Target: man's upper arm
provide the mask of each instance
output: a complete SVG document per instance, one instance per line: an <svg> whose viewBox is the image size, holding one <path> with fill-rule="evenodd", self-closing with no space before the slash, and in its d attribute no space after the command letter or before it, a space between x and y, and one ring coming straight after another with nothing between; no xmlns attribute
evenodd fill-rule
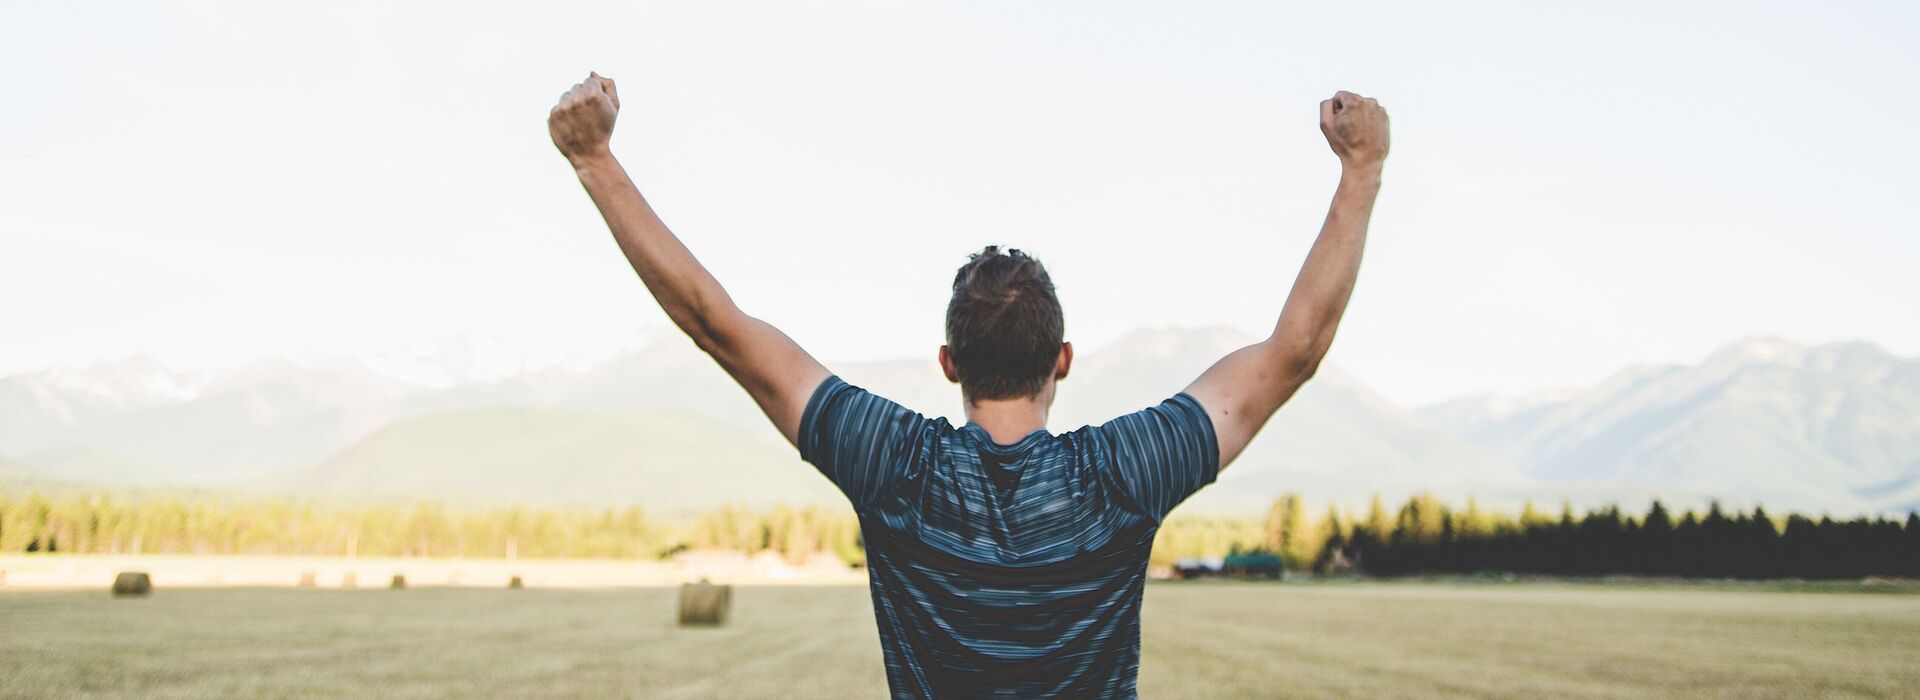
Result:
<svg viewBox="0 0 1920 700"><path fill-rule="evenodd" d="M1216 478L1220 464L1217 439L1209 414L1192 396L1183 394L1137 412L1120 417L1089 430L1105 443L1108 468L1112 471L1115 485L1136 510L1159 522L1177 505Z"/></svg>
<svg viewBox="0 0 1920 700"><path fill-rule="evenodd" d="M1222 470L1235 459L1279 407L1286 402L1313 373L1314 367L1303 352L1292 351L1271 339L1241 349L1229 354L1203 373L1184 391L1201 405L1212 419L1219 444L1220 465Z"/></svg>
<svg viewBox="0 0 1920 700"><path fill-rule="evenodd" d="M796 445L802 459L814 465L845 494L858 513L893 489L908 475L932 433L933 421L893 402L829 375L812 393L801 418Z"/></svg>
<svg viewBox="0 0 1920 700"><path fill-rule="evenodd" d="M798 445L800 423L809 398L830 374L827 369L789 337L772 325L736 310L730 317L713 322L710 347L702 346L752 397L769 419L790 443Z"/></svg>

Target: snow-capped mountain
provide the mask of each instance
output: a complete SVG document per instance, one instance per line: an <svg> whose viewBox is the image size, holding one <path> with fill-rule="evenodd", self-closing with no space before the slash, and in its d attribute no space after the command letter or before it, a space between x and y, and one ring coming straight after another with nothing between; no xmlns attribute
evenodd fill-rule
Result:
<svg viewBox="0 0 1920 700"><path fill-rule="evenodd" d="M1849 511L1912 510L1920 504L1920 360L1897 357L1868 342L1846 342L1811 347L1775 338L1755 338L1729 344L1694 366L1628 367L1592 388L1519 402L1497 397L1471 397L1423 409L1420 414L1463 440L1516 465L1545 484L1603 484L1804 509Z"/></svg>

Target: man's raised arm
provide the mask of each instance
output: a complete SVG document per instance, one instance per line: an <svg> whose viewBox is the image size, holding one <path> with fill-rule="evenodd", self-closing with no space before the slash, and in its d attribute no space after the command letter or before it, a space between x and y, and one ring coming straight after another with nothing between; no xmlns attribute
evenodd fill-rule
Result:
<svg viewBox="0 0 1920 700"><path fill-rule="evenodd" d="M1185 390L1207 410L1215 425L1222 469L1234 459L1271 416L1312 375L1327 352L1355 284L1372 209L1380 186L1382 165L1389 146L1388 117L1375 100L1344 91L1320 104L1320 126L1342 165L1342 175L1325 222L1293 286L1271 337L1230 354L1206 371Z"/></svg>
<svg viewBox="0 0 1920 700"><path fill-rule="evenodd" d="M744 387L790 443L796 441L802 413L814 389L829 375L826 369L780 330L741 311L722 287L657 216L610 151L609 142L620 105L614 82L595 73L563 95L549 115L550 136L571 164L637 274L676 325Z"/></svg>

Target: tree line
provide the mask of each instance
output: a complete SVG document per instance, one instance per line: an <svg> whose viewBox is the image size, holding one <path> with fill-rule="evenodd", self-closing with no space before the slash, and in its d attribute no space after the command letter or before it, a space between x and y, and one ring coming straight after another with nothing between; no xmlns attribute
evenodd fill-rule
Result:
<svg viewBox="0 0 1920 700"><path fill-rule="evenodd" d="M1493 571L1580 576L1625 575L1725 578L1857 578L1871 576L1920 576L1920 514L1909 513L1903 521L1865 516L1847 520L1792 514L1779 519L1758 506L1749 512L1726 512L1716 502L1703 513L1689 511L1677 516L1656 500L1644 515L1633 516L1612 505L1578 514L1564 505L1556 517L1528 506L1516 517L1484 514L1472 505L1455 511L1425 496L1410 499L1394 517L1387 518L1376 500L1366 520L1349 529L1331 530L1313 564L1324 570L1347 566L1375 575Z"/></svg>
<svg viewBox="0 0 1920 700"><path fill-rule="evenodd" d="M0 553L266 555L499 558L504 557L658 559L687 549L722 549L754 554L769 550L795 562L817 555L837 556L851 564L863 563L856 520L841 509L776 507L756 512L734 506L679 519L656 518L640 508L613 509L504 507L496 508L452 507L436 503L362 504L220 497L128 496L0 492Z"/></svg>
<svg viewBox="0 0 1920 700"><path fill-rule="evenodd" d="M1528 504L1516 515L1481 510L1473 500L1456 509L1423 494L1391 511L1376 497L1358 517L1330 506L1316 517L1297 494L1276 499L1265 518L1173 516L1159 530L1149 565L1167 570L1182 560L1244 554L1277 554L1289 570L1382 575L1500 571L1574 576L1627 575L1726 578L1920 576L1920 513L1899 520L1864 517L1847 520L1724 510L1716 504L1701 512L1673 513L1656 500L1643 516L1608 507L1577 513L1568 505L1552 516ZM847 507L719 508L690 517L660 518L638 508L457 507L438 504L348 503L206 496L0 493L0 553L161 554L658 559L686 550L770 551L795 562L828 555L854 566L865 563L857 520Z"/></svg>
<svg viewBox="0 0 1920 700"><path fill-rule="evenodd" d="M1205 557L1231 553L1269 553L1281 555L1288 570L1384 576L1492 572L1577 576L1617 575L1720 578L1857 578L1871 576L1920 577L1920 514L1910 513L1903 520L1867 516L1845 519L1801 515L1774 516L1759 506L1748 512L1729 512L1715 502L1703 512L1674 513L1656 499L1643 515L1632 515L1613 505L1578 513L1568 504L1551 515L1527 503L1517 515L1482 510L1472 499L1462 508L1451 507L1428 495L1412 496L1396 510L1389 510L1376 495L1363 515L1355 516L1330 507L1319 519L1311 518L1298 496L1290 495L1275 501L1257 537L1243 529L1227 541L1224 553L1216 541Z"/></svg>

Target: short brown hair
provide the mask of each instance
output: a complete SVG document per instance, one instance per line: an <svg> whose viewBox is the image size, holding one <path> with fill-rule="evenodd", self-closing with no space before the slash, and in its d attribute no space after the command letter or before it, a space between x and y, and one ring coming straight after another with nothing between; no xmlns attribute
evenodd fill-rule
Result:
<svg viewBox="0 0 1920 700"><path fill-rule="evenodd" d="M946 318L947 344L967 400L999 400L1029 397L1039 393L1053 373L1064 338L1064 316L1052 282L1041 261L1019 250L988 246L969 258L956 274Z"/></svg>

